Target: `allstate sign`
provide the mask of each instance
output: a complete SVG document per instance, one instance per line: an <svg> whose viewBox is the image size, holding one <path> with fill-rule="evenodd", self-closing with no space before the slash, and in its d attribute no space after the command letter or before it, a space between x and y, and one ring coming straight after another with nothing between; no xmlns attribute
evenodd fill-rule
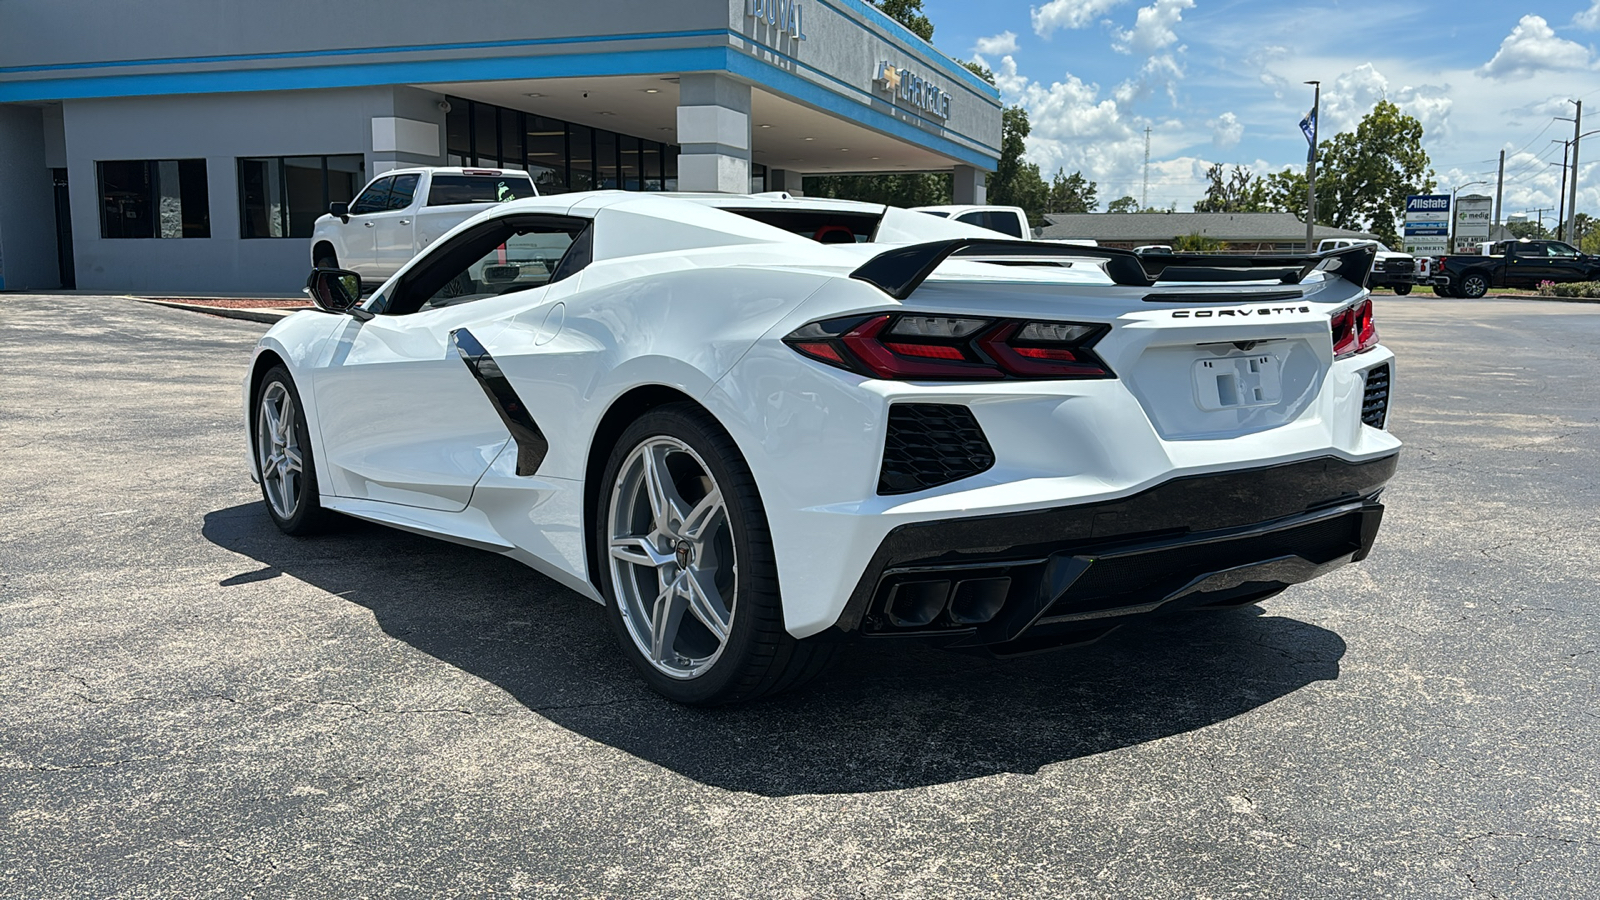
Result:
<svg viewBox="0 0 1600 900"><path fill-rule="evenodd" d="M1451 195L1441 194L1439 195L1411 195L1407 197L1406 211L1408 215L1416 213L1448 213L1451 203Z"/></svg>

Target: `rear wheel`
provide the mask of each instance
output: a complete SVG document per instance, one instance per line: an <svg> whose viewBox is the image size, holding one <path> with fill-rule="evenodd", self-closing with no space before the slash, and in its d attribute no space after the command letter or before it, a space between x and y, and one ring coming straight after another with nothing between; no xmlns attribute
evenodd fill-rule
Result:
<svg viewBox="0 0 1600 900"><path fill-rule="evenodd" d="M255 461L266 506L273 521L284 533L297 536L315 533L326 524L329 514L321 507L306 419L292 378L286 368L277 366L268 371L258 387L255 405Z"/></svg>
<svg viewBox="0 0 1600 900"><path fill-rule="evenodd" d="M672 404L649 411L623 433L605 469L597 535L602 563L599 568L610 619L624 653L653 688L676 703L714 705L744 701L800 685L819 674L832 656L832 646L814 640L798 641L784 630L776 567L765 514L754 479L732 440L706 413L690 404Z"/></svg>
<svg viewBox="0 0 1600 900"><path fill-rule="evenodd" d="M1449 298L1455 296L1448 285L1434 285L1432 289L1435 295Z"/></svg>
<svg viewBox="0 0 1600 900"><path fill-rule="evenodd" d="M1394 293L1399 296L1405 296L1412 292L1412 285L1408 284L1398 284L1393 286Z"/></svg>
<svg viewBox="0 0 1600 900"><path fill-rule="evenodd" d="M1461 278L1460 295L1468 299L1475 299L1483 297L1488 291L1490 286L1487 276L1479 272L1470 272Z"/></svg>

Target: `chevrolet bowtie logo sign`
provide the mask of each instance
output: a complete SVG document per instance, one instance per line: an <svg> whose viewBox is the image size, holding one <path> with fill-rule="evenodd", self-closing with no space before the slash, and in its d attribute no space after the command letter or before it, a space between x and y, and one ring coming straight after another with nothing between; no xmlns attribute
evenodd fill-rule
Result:
<svg viewBox="0 0 1600 900"><path fill-rule="evenodd" d="M883 60L879 65L874 80L879 89L889 94L901 103L930 114L942 120L948 119L951 95L907 69L903 69Z"/></svg>

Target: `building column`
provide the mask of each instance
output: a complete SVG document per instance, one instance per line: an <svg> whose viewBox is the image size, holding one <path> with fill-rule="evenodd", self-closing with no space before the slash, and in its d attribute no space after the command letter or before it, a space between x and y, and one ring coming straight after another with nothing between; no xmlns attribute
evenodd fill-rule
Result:
<svg viewBox="0 0 1600 900"><path fill-rule="evenodd" d="M744 193L750 191L751 88L723 74L682 74L679 86L679 105L677 111L677 138L680 149L678 161L678 191Z"/></svg>
<svg viewBox="0 0 1600 900"><path fill-rule="evenodd" d="M784 191L794 196L803 196L803 173L794 170L776 169L768 169L767 187L768 191Z"/></svg>
<svg viewBox="0 0 1600 900"><path fill-rule="evenodd" d="M982 205L986 203L986 171L970 166L958 165L953 168L953 183L952 200L955 205Z"/></svg>

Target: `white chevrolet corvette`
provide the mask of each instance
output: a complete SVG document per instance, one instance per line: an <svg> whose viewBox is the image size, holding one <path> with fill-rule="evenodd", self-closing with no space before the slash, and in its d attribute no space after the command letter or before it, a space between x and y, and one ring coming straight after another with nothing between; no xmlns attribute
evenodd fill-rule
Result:
<svg viewBox="0 0 1600 900"><path fill-rule="evenodd" d="M1379 344L1366 288L1371 247L1309 257L1140 256L1112 249L1026 242L904 209L775 195L705 196L596 192L510 201L463 222L362 301L353 273L316 269L308 286L319 309L289 316L262 337L244 387L252 468L274 522L292 536L313 532L332 511L504 554L607 606L622 647L651 686L680 703L740 702L798 684L818 673L841 640L913 637L1004 656L1088 641L1147 613L1252 603L1368 554L1383 513L1377 498L1395 470L1399 442L1384 429L1394 356Z"/></svg>

